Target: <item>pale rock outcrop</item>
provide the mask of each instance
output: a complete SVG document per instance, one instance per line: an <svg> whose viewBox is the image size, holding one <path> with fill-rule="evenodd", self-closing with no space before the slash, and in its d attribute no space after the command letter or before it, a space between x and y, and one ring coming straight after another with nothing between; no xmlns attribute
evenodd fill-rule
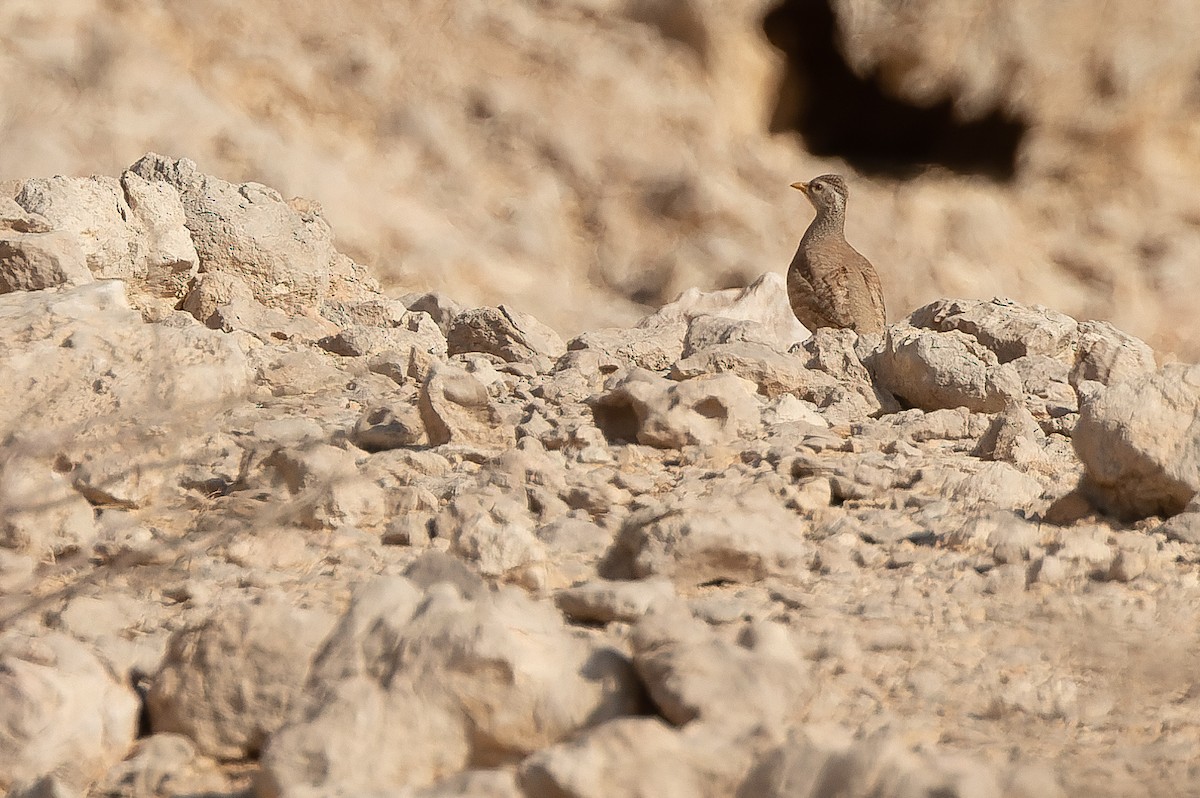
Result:
<svg viewBox="0 0 1200 798"><path fill-rule="evenodd" d="M58 291L0 295L0 334L7 343L0 367L6 373L23 375L21 380L7 384L0 414L0 430L7 434L19 427L26 433L62 429L96 420L110 421L125 414L145 421L147 412L165 415L218 404L246 393L251 377L243 351L228 337L199 327L174 327L143 323L137 313L130 309L122 282L110 280Z"/></svg>
<svg viewBox="0 0 1200 798"><path fill-rule="evenodd" d="M23 233L0 229L0 293L37 290L85 284L94 281L75 234L62 231Z"/></svg>
<svg viewBox="0 0 1200 798"><path fill-rule="evenodd" d="M483 574L489 576L501 576L516 569L540 563L548 559L548 552L535 533L535 523L525 502L516 500L510 495L493 490L457 497L435 521L438 535L450 541L453 551L468 561L476 563Z"/></svg>
<svg viewBox="0 0 1200 798"><path fill-rule="evenodd" d="M705 338L711 338L717 319L749 322L752 326L732 326L722 335L734 337L714 343L724 343L730 340L751 340L768 345L784 353L792 346L807 339L810 333L796 318L790 307L783 273L770 271L763 274L743 288L704 292L694 288L688 289L672 302L664 305L639 326L656 326L684 321L689 323L688 337L693 340L693 346Z"/></svg>
<svg viewBox="0 0 1200 798"><path fill-rule="evenodd" d="M14 631L0 638L0 790L31 786L41 778L52 775L64 788L81 793L124 757L137 732L138 702L130 686L120 683L86 645L62 633L44 633L35 637Z"/></svg>
<svg viewBox="0 0 1200 798"><path fill-rule="evenodd" d="M129 168L132 175L152 185L163 185L178 193L189 234L198 255L200 272L223 272L242 278L256 300L267 306L295 312L318 307L328 295L336 258L330 230L317 205L299 199L286 202L278 192L257 182L235 185L198 171L194 162L186 159L176 160L149 153Z"/></svg>
<svg viewBox="0 0 1200 798"><path fill-rule="evenodd" d="M636 442L662 448L676 448L697 444L728 443L754 431L761 421L761 408L744 380L731 374L718 374L673 383L645 371L635 370L619 380L610 388L590 401L596 423L610 441Z"/></svg>
<svg viewBox="0 0 1200 798"><path fill-rule="evenodd" d="M320 346L330 352L347 357L371 357L386 353L397 362L406 362L411 358L414 350L422 355L443 359L447 356L447 341L430 315L421 312L411 313L406 312L398 318L381 324L348 323L339 332L319 342Z"/></svg>
<svg viewBox="0 0 1200 798"><path fill-rule="evenodd" d="M882 351L871 362L881 386L909 406L930 410L964 407L976 412L999 412L1009 404L1021 400L1022 388L1018 374L1012 366L1000 363L995 354L968 334L958 331L934 332L899 323L890 327L886 332Z"/></svg>
<svg viewBox="0 0 1200 798"><path fill-rule="evenodd" d="M629 663L614 650L567 630L553 605L533 601L513 587L467 599L447 583L438 584L423 593L405 579L383 579L361 589L318 658L306 691L308 697L293 722L274 737L264 756L259 795L274 796L305 789L390 790L427 785L452 770L514 762L587 727L638 710L638 693Z"/></svg>
<svg viewBox="0 0 1200 798"><path fill-rule="evenodd" d="M20 552L27 552L38 558L59 556L76 551L86 551L98 535L92 507L70 482L39 458L21 456L13 453L0 462L0 546Z"/></svg>
<svg viewBox="0 0 1200 798"><path fill-rule="evenodd" d="M751 762L733 741L708 729L675 730L656 718L624 718L608 722L574 740L542 750L523 761L519 770L519 782L525 798L648 798L655 795L664 798L717 798L734 794L741 778Z"/></svg>
<svg viewBox="0 0 1200 798"><path fill-rule="evenodd" d="M453 318L446 336L447 350L450 355L472 352L481 352L494 355L508 362L529 362L539 371L546 371L566 350L566 345L556 332L526 313L502 305L496 308L482 307L463 311Z"/></svg>
<svg viewBox="0 0 1200 798"><path fill-rule="evenodd" d="M1151 515L1173 515L1182 511L1200 489L1200 388L1200 367L1172 363L1155 372L1134 377L1105 388L1093 383L1082 384L1080 418L1071 440L1086 469L1085 489L1092 498L1109 511L1125 517L1139 518Z"/></svg>
<svg viewBox="0 0 1200 798"><path fill-rule="evenodd" d="M806 523L764 489L751 489L732 494L716 494L703 501L665 498L636 509L624 523L607 557L607 571L613 576L639 578L655 575L667 576L677 584L699 585L715 581L750 583L772 576L793 576L805 569L811 555L810 545L804 538Z"/></svg>
<svg viewBox="0 0 1200 798"><path fill-rule="evenodd" d="M453 363L439 363L433 365L420 391L418 407L429 445L459 444L484 448L504 448L511 445L514 439L513 427L489 396L487 389L472 373Z"/></svg>
<svg viewBox="0 0 1200 798"><path fill-rule="evenodd" d="M603 580L587 582L558 591L555 596L555 602L567 617L577 622L608 623L615 621L633 623L660 604L674 602L676 593L671 580L659 578L648 578L630 581Z"/></svg>
<svg viewBox="0 0 1200 798"><path fill-rule="evenodd" d="M48 220L53 230L71 234L81 247L91 274L97 278L126 280L133 295L177 300L183 297L190 281L197 273L199 259L191 237L184 225L184 213L178 193L169 185L149 182L130 170L117 179L102 176L83 178L35 178L24 181L15 200L25 210Z"/></svg>
<svg viewBox="0 0 1200 798"><path fill-rule="evenodd" d="M662 717L678 727L695 722L714 724L730 735L737 729L783 732L790 725L817 688L810 680L808 663L802 659L787 628L767 621L743 626L736 641L729 641L702 621L694 618L682 603L660 607L643 617L632 630L633 663Z"/></svg>
<svg viewBox="0 0 1200 798"><path fill-rule="evenodd" d="M1093 379L1107 383L1154 369L1154 355L1146 344L1102 322L1082 322L1040 306L1028 306L1005 299L990 300L941 300L914 311L907 320L890 328L881 351L869 359L881 385L909 404L926 410L962 406L978 412L997 412L1014 403L1024 403L1039 421L1053 427L1057 418L1076 412L1072 387L1081 380Z"/></svg>
<svg viewBox="0 0 1200 798"><path fill-rule="evenodd" d="M602 360L614 368L636 368L659 372L666 370L682 355L684 338L689 326L682 322L649 323L653 317L649 317L642 325L628 329L608 328L586 332L572 339L567 346L569 353L581 350L597 353Z"/></svg>
<svg viewBox="0 0 1200 798"><path fill-rule="evenodd" d="M351 526L374 527L383 524L388 516L388 502L386 490L379 482L360 472L358 462L360 453L327 444L309 444L305 446L276 448L261 459L259 472L252 477L250 484L286 491L290 498L284 517L301 524L317 528Z"/></svg>
<svg viewBox="0 0 1200 798"><path fill-rule="evenodd" d="M173 634L163 665L153 679L147 698L151 724L156 733L172 732L186 735L204 755L222 759L236 759L256 755L274 732L282 726L299 698L313 658L335 620L324 611L300 609L278 595L257 603L236 603L219 606L207 619Z"/></svg>

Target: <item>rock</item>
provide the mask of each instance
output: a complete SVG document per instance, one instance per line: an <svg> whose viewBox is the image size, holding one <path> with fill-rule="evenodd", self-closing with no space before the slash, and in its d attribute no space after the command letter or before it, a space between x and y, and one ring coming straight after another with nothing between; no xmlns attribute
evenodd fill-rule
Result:
<svg viewBox="0 0 1200 798"><path fill-rule="evenodd" d="M515 569L548 560L548 553L534 533L534 520L525 504L497 491L460 497L451 503L435 522L438 536L449 540L455 553L467 560L476 563L483 574L489 576L500 576Z"/></svg>
<svg viewBox="0 0 1200 798"><path fill-rule="evenodd" d="M688 324L681 322L650 323L651 316L642 326L629 329L604 329L587 332L575 337L566 345L569 352L585 350L598 353L604 361L616 367L663 371L681 357L684 337L688 329Z"/></svg>
<svg viewBox="0 0 1200 798"><path fill-rule="evenodd" d="M433 446L453 443L488 448L505 448L511 445L515 436L513 428L502 416L489 397L487 390L472 374L458 366L449 363L435 365L421 388L418 407L428 441Z"/></svg>
<svg viewBox="0 0 1200 798"><path fill-rule="evenodd" d="M260 795L277 795L304 787L386 791L428 784L445 773L468 767L487 767L514 761L588 727L637 709L638 695L628 663L618 653L566 630L556 609L509 587L468 600L447 584L435 586L422 596L406 579L389 579L364 587L325 645L309 682L307 707L296 713L297 721L273 737L264 757Z"/></svg>
<svg viewBox="0 0 1200 798"><path fill-rule="evenodd" d="M1020 379L1011 365L1001 365L994 354L969 335L960 331L932 332L899 323L889 328L885 336L883 349L870 361L881 386L909 406L930 410L965 407L975 412L997 412L1022 398Z"/></svg>
<svg viewBox="0 0 1200 798"><path fill-rule="evenodd" d="M375 452L417 445L424 441L424 429L418 409L411 404L400 402L392 404L367 408L359 418L350 434L350 439L356 446L369 452Z"/></svg>
<svg viewBox="0 0 1200 798"><path fill-rule="evenodd" d="M942 300L918 309L911 314L909 322L912 326L941 332L958 331L969 336L995 355L999 363L1006 363L1029 355L1060 356L1070 352L1076 341L1078 333L1076 321L1068 316L1041 306L1027 306L1007 299L997 298L988 302L976 300Z"/></svg>
<svg viewBox="0 0 1200 798"><path fill-rule="evenodd" d="M663 579L645 579L634 581L607 581L589 582L559 591L555 596L555 602L567 617L577 622L606 624L615 621L633 623L646 614L656 605L675 600L675 590L670 581Z"/></svg>
<svg viewBox="0 0 1200 798"><path fill-rule="evenodd" d="M776 352L761 344L747 343L730 343L709 347L677 362L672 366L671 377L677 380L686 380L713 374L732 373L755 384L760 394L770 398L791 395L815 405L838 423L864 418L880 410L882 405L868 378L861 381L839 379L823 371L806 368L795 356Z"/></svg>
<svg viewBox="0 0 1200 798"><path fill-rule="evenodd" d="M400 299L409 310L415 313L420 312L428 314L438 326L444 336L448 336L453 320L464 310L460 304L446 295L438 292L431 292L423 294L412 294L406 295Z"/></svg>
<svg viewBox="0 0 1200 798"><path fill-rule="evenodd" d="M702 315L691 319L683 344L682 357L687 358L699 351L722 344L733 343L746 343L757 344L771 348L775 351L787 351L779 348L769 329L760 322L741 319L732 319L715 315Z"/></svg>
<svg viewBox="0 0 1200 798"><path fill-rule="evenodd" d="M0 294L16 291L30 291L86 284L94 280L75 235L62 231L39 233L0 233Z"/></svg>
<svg viewBox="0 0 1200 798"><path fill-rule="evenodd" d="M804 539L805 523L765 489L750 489L727 495L714 495L701 502L668 499L634 511L624 523L607 557L608 576L619 578L642 578L653 575L667 576L677 584L699 585L717 581L750 583L772 576L793 576L805 568L811 551Z"/></svg>
<svg viewBox="0 0 1200 798"><path fill-rule="evenodd" d="M280 597L271 597L259 604L241 603L217 608L206 620L173 634L165 661L153 679L147 698L151 726L156 733L172 732L186 735L204 755L222 759L240 759L256 755L274 732L282 726L301 695L310 666L320 644L335 622L325 612L295 608Z"/></svg>
<svg viewBox="0 0 1200 798"><path fill-rule="evenodd" d="M739 777L737 749L722 737L674 730L656 718L622 718L607 723L570 742L546 749L526 759L520 766L518 780L526 798L638 798L652 796L667 798L715 798L734 794Z"/></svg>
<svg viewBox="0 0 1200 798"><path fill-rule="evenodd" d="M1182 511L1200 487L1200 428L1196 419L1200 406L1200 367L1171 364L1150 375L1131 378L1107 388L1081 391L1080 417L1072 437L1074 448L1086 468L1085 487L1089 496L1103 508L1124 518L1139 518L1154 515L1173 515Z"/></svg>
<svg viewBox="0 0 1200 798"><path fill-rule="evenodd" d="M176 300L184 296L189 282L196 275L199 261L192 239L184 225L184 214L178 193L170 186L150 183L134 172L125 172L119 180L109 177L29 179L24 182L16 200L24 209L48 220L54 229L71 234L82 249L91 274L97 278L126 280L131 286L131 293Z"/></svg>
<svg viewBox="0 0 1200 798"><path fill-rule="evenodd" d="M1079 341L1075 363L1070 374L1070 381L1073 386L1089 379L1108 386L1155 370L1155 357L1150 347L1140 340L1117 329L1107 322L1097 321L1085 321L1078 324Z"/></svg>
<svg viewBox="0 0 1200 798"><path fill-rule="evenodd" d="M785 280L782 273L772 271L763 274L743 288L706 292L693 288L686 290L674 301L663 306L638 326L657 326L685 321L694 325L696 320L706 317L736 321L752 322L756 327L740 328L753 330L753 339L781 352L786 352L792 346L807 339L810 333L794 316L787 297ZM700 322L704 325L712 322Z"/></svg>
<svg viewBox="0 0 1200 798"><path fill-rule="evenodd" d="M440 359L447 355L447 343L439 328L426 313L407 313L392 326L357 324L345 325L341 331L320 341L321 346L332 353L348 357L371 357L388 353L395 359L407 361L413 350Z"/></svg>
<svg viewBox="0 0 1200 798"><path fill-rule="evenodd" d="M237 276L249 287L254 298L264 305L293 312L319 307L329 291L335 253L330 230L315 204L295 200L286 203L276 191L258 183L232 184L197 171L195 163L187 159L176 160L149 153L130 167L130 173L153 184L164 184L178 193L187 227L199 258L201 273L220 272Z"/></svg>
<svg viewBox="0 0 1200 798"><path fill-rule="evenodd" d="M13 199L0 192L0 230L18 233L47 233L52 231L53 227L47 219L39 214L28 212ZM18 185L8 184L19 191L19 180Z"/></svg>
<svg viewBox="0 0 1200 798"><path fill-rule="evenodd" d="M737 643L723 639L705 623L695 619L679 604L648 613L633 629L634 665L663 717L678 727L697 721L720 723L724 729L745 728L785 729L814 690L808 679L808 667L800 657L784 627L766 622L745 627Z"/></svg>
<svg viewBox="0 0 1200 798"><path fill-rule="evenodd" d="M1028 407L1039 420L1075 411L1071 387L1086 379L1099 379L1106 383L1153 369L1153 353L1145 344L1105 323L1082 322L1040 306L1025 306L1004 298L986 302L974 300L941 300L914 311L905 325L899 325L890 332L883 350L872 358L882 385L912 405L928 409L961 405L979 412L996 412L1025 394ZM930 336L925 330L943 333L943 337Z"/></svg>
<svg viewBox="0 0 1200 798"><path fill-rule="evenodd" d="M817 798L824 795L959 795L980 798L998 798L1002 795L998 775L980 763L966 758L941 757L911 752L893 735L881 731L861 741L852 741L846 733L830 734L828 730L802 727L792 733L786 742L764 756L741 788L747 793L772 798ZM1050 795L1062 795L1061 791L1052 790Z"/></svg>
<svg viewBox="0 0 1200 798"><path fill-rule="evenodd" d="M103 281L64 290L0 295L0 334L7 343L0 367L6 373L22 375L22 380L5 385L0 406L0 433L44 434L94 420L109 423L133 417L147 424L155 414L179 416L189 410L216 406L247 391L251 375L243 351L226 336L199 327L177 328L144 324L137 313L129 308L121 281ZM25 414L36 407L36 423L29 424Z"/></svg>
<svg viewBox="0 0 1200 798"><path fill-rule="evenodd" d="M12 631L0 639L0 740L0 790L23 786L29 790L42 777L52 773L58 785L43 785L54 792L64 789L82 794L90 785L126 756L137 731L138 702L129 686L119 683L87 646L64 634L49 632L33 637Z"/></svg>
<svg viewBox="0 0 1200 798"><path fill-rule="evenodd" d="M566 346L556 333L529 315L502 305L497 308L484 307L463 311L454 318L447 334L447 350L450 355L471 352L482 352L495 355L507 362L530 362L540 371L547 371L551 364L566 351Z"/></svg>
<svg viewBox="0 0 1200 798"><path fill-rule="evenodd" d="M673 384L644 371L635 371L590 402L597 424L610 442L636 442L661 448L677 448L694 444L728 443L752 432L760 423L760 406L741 378L722 374Z"/></svg>
<svg viewBox="0 0 1200 798"><path fill-rule="evenodd" d="M213 762L197 755L196 748L186 736L163 733L140 738L132 755L109 772L101 784L100 789L111 795L145 796L175 792L201 792L228 789L229 785Z"/></svg>
<svg viewBox="0 0 1200 798"><path fill-rule="evenodd" d="M294 522L317 528L347 526L375 527L383 524L388 513L388 500L384 488L375 480L359 472L356 454L327 443L300 447L278 447L261 461L261 472L254 477L255 483L286 491L290 497L287 514Z"/></svg>
<svg viewBox="0 0 1200 798"><path fill-rule="evenodd" d="M14 453L0 463L0 546L22 552L28 552L39 558L60 556L88 549L98 535L92 506L71 486L70 482L37 458L23 457Z"/></svg>

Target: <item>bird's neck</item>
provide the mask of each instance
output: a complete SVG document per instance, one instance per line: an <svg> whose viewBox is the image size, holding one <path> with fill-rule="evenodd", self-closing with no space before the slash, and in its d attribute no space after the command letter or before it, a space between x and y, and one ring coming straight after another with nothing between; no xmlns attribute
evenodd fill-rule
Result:
<svg viewBox="0 0 1200 798"><path fill-rule="evenodd" d="M844 214L838 213L828 210L819 210L806 232L805 237L810 239L827 235L844 235Z"/></svg>

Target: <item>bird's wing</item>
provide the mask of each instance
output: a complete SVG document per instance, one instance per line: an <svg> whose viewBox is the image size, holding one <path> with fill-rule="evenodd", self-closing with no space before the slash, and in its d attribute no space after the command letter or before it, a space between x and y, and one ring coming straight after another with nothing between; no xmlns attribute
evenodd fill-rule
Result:
<svg viewBox="0 0 1200 798"><path fill-rule="evenodd" d="M866 266L862 271L863 278L866 284L870 301L872 305L878 312L879 317L883 319L883 323L886 328L886 310L882 288L877 272L874 269L865 258L861 258Z"/></svg>
<svg viewBox="0 0 1200 798"><path fill-rule="evenodd" d="M844 262L845 252L833 252L809 251L804 259L807 267L805 276L813 289L809 294L809 300L819 314L830 321L831 325L846 328L854 326L854 317L850 301L851 281L853 275Z"/></svg>

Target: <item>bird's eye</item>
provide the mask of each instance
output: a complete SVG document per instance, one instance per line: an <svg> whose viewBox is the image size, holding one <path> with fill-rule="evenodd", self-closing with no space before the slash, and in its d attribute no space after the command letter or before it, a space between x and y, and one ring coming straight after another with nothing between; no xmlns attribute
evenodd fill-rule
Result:
<svg viewBox="0 0 1200 798"><path fill-rule="evenodd" d="M819 183L812 187L814 191L819 192L823 191L824 185Z"/></svg>

